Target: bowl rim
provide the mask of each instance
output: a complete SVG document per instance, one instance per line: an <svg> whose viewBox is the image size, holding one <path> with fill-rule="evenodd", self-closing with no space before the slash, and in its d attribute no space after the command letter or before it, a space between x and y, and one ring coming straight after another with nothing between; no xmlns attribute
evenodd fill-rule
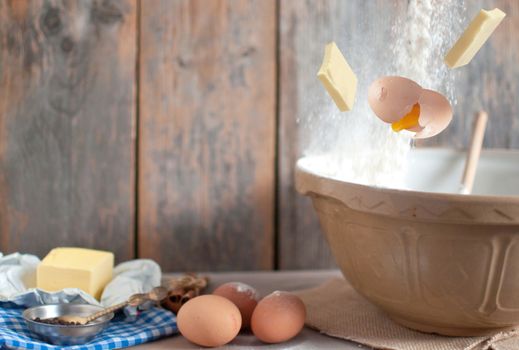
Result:
<svg viewBox="0 0 519 350"><path fill-rule="evenodd" d="M335 182L342 183L361 188L367 188L378 191L399 194L411 194L419 196L424 196L442 199L458 200L463 202L486 201L494 201L499 200L510 201L514 203L519 203L519 195L490 195L472 194L468 195L464 194L450 192L434 192L420 191L412 189L402 189L376 186L341 180L337 179L312 171L300 164L306 159L314 158L311 156L301 156L296 163L296 170L310 174L320 178L326 179ZM512 153L519 157L519 150L511 149L499 149L488 149L482 150L481 154L497 154ZM426 147L420 148L418 147L413 149L420 151L423 150L434 150L458 152L464 152L461 150L443 147Z"/></svg>
<svg viewBox="0 0 519 350"><path fill-rule="evenodd" d="M458 213L451 218L442 221L449 222L515 224L519 224L519 195L483 195L479 194L469 195L454 193L428 192L409 189L398 189L373 186L336 179L309 169L301 164L314 156L303 156L297 160L295 170L295 186L297 191L304 195L314 194L334 198L357 210L392 216L401 216L414 219L435 219L434 211L439 206L444 206L448 205L457 209ZM398 204L395 210L385 207L370 208L370 205L352 203L353 199L376 202L375 197L390 199L385 201L391 205ZM499 155L507 154L519 157L519 150L495 149L483 150L482 154L490 155L494 154ZM458 153L463 151L450 148L440 147L423 147L415 150L436 150L446 152ZM495 207L495 217L481 217L483 209L487 210L489 206ZM417 215L412 213L412 207L416 208L420 207L430 214ZM509 213L512 206L514 208L513 213ZM411 211L407 214L401 214L407 210Z"/></svg>
<svg viewBox="0 0 519 350"><path fill-rule="evenodd" d="M36 321L28 317L27 315L30 311L41 308L44 308L48 306L63 305L72 306L74 305L85 306L85 305L97 308L100 310L104 309L104 307L90 304L82 304L60 303L56 303L54 304L50 304L38 305L25 309L22 314L23 319L27 322L33 324L40 326L48 326L56 328L86 328L104 325L110 322L115 316L113 312L106 315L107 319L100 321L93 321L92 323L88 323L84 325L66 325L45 323Z"/></svg>

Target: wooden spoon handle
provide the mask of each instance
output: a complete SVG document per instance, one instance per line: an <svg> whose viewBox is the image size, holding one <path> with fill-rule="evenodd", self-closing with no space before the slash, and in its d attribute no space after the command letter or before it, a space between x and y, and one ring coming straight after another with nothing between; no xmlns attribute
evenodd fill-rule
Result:
<svg viewBox="0 0 519 350"><path fill-rule="evenodd" d="M462 177L460 193L463 194L471 194L476 174L477 166L483 142L484 135L488 117L487 113L484 111L480 111L476 116L474 124L471 142L467 155L464 172Z"/></svg>
<svg viewBox="0 0 519 350"><path fill-rule="evenodd" d="M98 318L108 314L124 307L129 304L128 300L123 302L119 303L104 309L91 315L87 317L87 323L92 321Z"/></svg>

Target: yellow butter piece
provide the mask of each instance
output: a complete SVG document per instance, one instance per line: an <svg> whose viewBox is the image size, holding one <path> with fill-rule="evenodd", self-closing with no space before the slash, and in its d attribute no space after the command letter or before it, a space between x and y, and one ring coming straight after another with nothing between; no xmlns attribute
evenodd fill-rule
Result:
<svg viewBox="0 0 519 350"><path fill-rule="evenodd" d="M93 296L99 300L104 288L112 279L114 260L114 255L110 252L80 248L59 247L50 251L37 268L37 288L49 291L57 291L67 288L78 288Z"/></svg>
<svg viewBox="0 0 519 350"><path fill-rule="evenodd" d="M468 64L487 40L506 15L504 12L497 8L489 11L485 10L481 10L477 16L472 21L458 40L445 57L445 63L451 68L456 68Z"/></svg>
<svg viewBox="0 0 519 350"><path fill-rule="evenodd" d="M352 109L354 103L357 87L357 78L334 41L325 46L325 52L322 64L317 75L321 81L328 93L332 98L340 111L347 111Z"/></svg>

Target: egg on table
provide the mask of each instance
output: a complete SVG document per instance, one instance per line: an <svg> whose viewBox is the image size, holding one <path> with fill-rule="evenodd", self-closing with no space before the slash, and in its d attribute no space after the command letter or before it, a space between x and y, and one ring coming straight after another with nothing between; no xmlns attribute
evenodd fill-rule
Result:
<svg viewBox="0 0 519 350"><path fill-rule="evenodd" d="M232 302L225 298L217 295L202 295L194 298L190 300L181 307L177 315L177 323L180 333L191 342L206 347L214 347L221 346L233 340L240 331L242 322L240 311Z"/></svg>
<svg viewBox="0 0 519 350"><path fill-rule="evenodd" d="M448 100L438 92L422 88L419 84L410 79L398 76L387 76L374 81L369 88L368 93L368 102L374 113L383 121L391 124L393 130L398 132L404 129L415 133L414 138L420 139L434 136L440 133L449 125L453 115L451 106Z"/></svg>
<svg viewBox="0 0 519 350"><path fill-rule="evenodd" d="M257 338L266 343L278 343L286 341L294 337L300 332L304 325L306 316L306 309L304 304L300 298L293 294L286 292L276 291L262 299L256 307L253 313L251 321L251 328L253 333Z"/></svg>
<svg viewBox="0 0 519 350"><path fill-rule="evenodd" d="M254 310L258 302L259 298L258 292L252 287L246 284L239 282L230 282L219 286L219 287L214 290L213 294L225 297L236 305L240 311L242 318L242 328L245 329L250 327L250 321Z"/></svg>

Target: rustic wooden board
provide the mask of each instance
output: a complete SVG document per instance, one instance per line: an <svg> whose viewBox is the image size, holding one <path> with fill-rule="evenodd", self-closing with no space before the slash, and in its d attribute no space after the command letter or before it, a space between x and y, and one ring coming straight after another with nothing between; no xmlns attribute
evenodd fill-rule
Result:
<svg viewBox="0 0 519 350"><path fill-rule="evenodd" d="M142 0L139 27L137 0L39 1L13 0L0 2L0 252L24 251L42 255L55 245L78 245L114 250L119 261L133 257L136 245L140 255L157 259L166 270L210 270L272 268L277 253L280 268L313 268L334 266L309 200L296 193L293 186L294 164L312 137L310 124L317 122L311 107L327 98L314 73L321 62L323 43L335 39L343 49L367 31L380 30L380 36L365 48L387 46L387 28L400 10L405 10L405 1L279 1L279 19L274 0L207 1L199 0ZM468 21L481 8L499 7L509 14L471 64L456 71L458 100L452 125L440 135L419 145L463 148L467 145L474 112L484 108L490 115L484 147L519 148L519 69L517 65L519 57L519 3L513 0L478 0L466 2ZM134 240L135 171L139 171L138 242ZM136 108L140 108L139 167L134 164ZM279 127L276 131L276 60L279 59ZM141 89L138 103L135 66L137 55ZM276 165L276 132L279 136ZM277 213L275 209L275 190L278 194ZM276 35L280 36L276 52Z"/></svg>
<svg viewBox="0 0 519 350"><path fill-rule="evenodd" d="M43 255L56 246L79 246L92 247L114 251L118 261L134 257L134 147L136 28L136 4L134 0L102 1L35 1L13 0L0 2L0 251L5 253L19 251Z"/></svg>
<svg viewBox="0 0 519 350"><path fill-rule="evenodd" d="M138 206L139 256L156 258L165 270L216 270L267 269L273 267L274 227L275 121L276 71L275 58L275 2L262 0L251 1L153 0L142 3L140 40L139 163Z"/></svg>
<svg viewBox="0 0 519 350"><path fill-rule="evenodd" d="M466 2L467 12L467 18L464 22L468 24L481 8L488 9L499 8L508 14L487 42L467 66L456 69L457 79L456 89L458 103L454 107L454 118L449 128L439 135L421 144L428 146L448 146L458 148L466 148L469 143L474 115L478 111L482 109L488 111L489 117L484 143L485 148L519 148L519 100L517 96L519 89L519 41L517 37L519 30L519 2L512 0L480 0Z"/></svg>

